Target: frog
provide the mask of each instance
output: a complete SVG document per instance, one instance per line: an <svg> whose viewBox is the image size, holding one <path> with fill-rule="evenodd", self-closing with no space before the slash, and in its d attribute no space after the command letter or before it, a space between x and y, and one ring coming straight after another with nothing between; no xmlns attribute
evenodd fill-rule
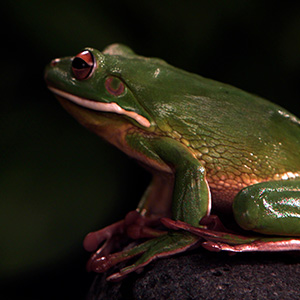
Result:
<svg viewBox="0 0 300 300"><path fill-rule="evenodd" d="M199 247L214 252L226 251L230 253L248 252L299 251L300 244L300 120L284 108L261 97L232 86L174 67L162 59L142 56L123 44L111 44L102 51L87 47L76 55L52 60L45 69L45 79L47 86L61 104L78 122L134 159L152 174L152 179L135 210L128 212L124 219L88 234L83 243L85 249L92 253L87 265L89 271L103 273L114 267L118 270L107 277L107 281L119 281L133 272L139 272L156 259L167 257ZM117 268L122 261L125 267Z"/></svg>

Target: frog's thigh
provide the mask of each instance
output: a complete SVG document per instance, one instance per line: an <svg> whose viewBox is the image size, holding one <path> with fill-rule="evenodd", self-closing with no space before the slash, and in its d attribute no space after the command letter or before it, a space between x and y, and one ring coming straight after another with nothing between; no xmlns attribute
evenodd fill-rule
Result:
<svg viewBox="0 0 300 300"><path fill-rule="evenodd" d="M274 181L264 182L252 185L245 188L238 193L234 200L233 207L233 211L236 221L243 229L250 230L265 234L282 235L300 236L300 180L282 180L278 181Z"/></svg>

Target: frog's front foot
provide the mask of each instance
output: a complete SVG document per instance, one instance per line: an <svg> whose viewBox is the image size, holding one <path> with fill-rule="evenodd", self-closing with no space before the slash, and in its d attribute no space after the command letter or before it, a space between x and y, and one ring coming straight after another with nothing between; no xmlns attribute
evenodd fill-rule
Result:
<svg viewBox="0 0 300 300"><path fill-rule="evenodd" d="M149 240L130 249L124 250L120 252L106 255L108 256L99 257L93 261L93 270L96 272L101 273L106 271L113 266L120 262L125 261L136 256L141 256L133 264L123 268L118 272L109 276L106 280L111 281L117 281L122 279L134 271L140 271L147 265L157 258L167 257L179 253L183 252L195 245L201 238L188 232L180 231L171 231L158 237Z"/></svg>
<svg viewBox="0 0 300 300"><path fill-rule="evenodd" d="M115 223L102 229L101 230L89 233L85 238L83 243L85 250L91 252L96 251L89 260L87 266L88 271L94 271L99 272L99 261L101 261L104 269L109 269L103 266L110 264L108 257L122 245L130 242L130 240L145 238L153 238L165 234L165 232L155 228L160 225L159 218L144 217L136 211L131 211L126 215L125 219Z"/></svg>

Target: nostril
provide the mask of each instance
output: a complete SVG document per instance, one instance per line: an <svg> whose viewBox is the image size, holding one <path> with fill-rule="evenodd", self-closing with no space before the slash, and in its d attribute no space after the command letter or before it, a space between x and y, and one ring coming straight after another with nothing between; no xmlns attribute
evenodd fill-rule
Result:
<svg viewBox="0 0 300 300"><path fill-rule="evenodd" d="M53 59L50 64L52 67L56 66L60 61L60 59L58 58L54 59Z"/></svg>

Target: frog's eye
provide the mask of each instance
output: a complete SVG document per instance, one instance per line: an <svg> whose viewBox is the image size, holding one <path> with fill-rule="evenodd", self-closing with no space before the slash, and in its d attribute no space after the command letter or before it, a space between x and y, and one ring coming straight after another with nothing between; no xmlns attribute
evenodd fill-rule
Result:
<svg viewBox="0 0 300 300"><path fill-rule="evenodd" d="M76 55L72 62L72 69L74 76L77 80L83 80L89 78L92 74L95 68L95 62L93 54L89 51L85 50Z"/></svg>
<svg viewBox="0 0 300 300"><path fill-rule="evenodd" d="M118 78L110 76L105 81L105 87L108 92L109 93L114 96L118 96L122 95L125 91L125 87L123 82Z"/></svg>

